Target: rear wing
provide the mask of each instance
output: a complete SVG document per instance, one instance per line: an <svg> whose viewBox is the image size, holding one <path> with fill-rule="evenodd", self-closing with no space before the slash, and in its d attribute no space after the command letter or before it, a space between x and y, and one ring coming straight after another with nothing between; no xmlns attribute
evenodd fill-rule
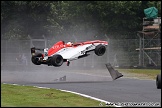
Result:
<svg viewBox="0 0 162 108"><path fill-rule="evenodd" d="M35 51L37 50L44 51L44 49L32 47L31 50L31 54L34 55L35 55Z"/></svg>

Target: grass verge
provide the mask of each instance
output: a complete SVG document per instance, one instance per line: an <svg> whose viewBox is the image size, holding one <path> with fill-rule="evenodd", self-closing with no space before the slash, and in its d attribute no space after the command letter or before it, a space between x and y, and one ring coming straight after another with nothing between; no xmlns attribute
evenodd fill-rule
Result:
<svg viewBox="0 0 162 108"><path fill-rule="evenodd" d="M100 103L101 102L92 99L86 98L82 96L77 95L72 93L69 93L54 89L44 89L31 86L25 86L6 84L1 84L1 107L98 107Z"/></svg>
<svg viewBox="0 0 162 108"><path fill-rule="evenodd" d="M155 80L158 73L159 75L161 72L161 70L149 69L115 69L117 70L123 74L124 76L129 77L134 77L142 79L150 79Z"/></svg>

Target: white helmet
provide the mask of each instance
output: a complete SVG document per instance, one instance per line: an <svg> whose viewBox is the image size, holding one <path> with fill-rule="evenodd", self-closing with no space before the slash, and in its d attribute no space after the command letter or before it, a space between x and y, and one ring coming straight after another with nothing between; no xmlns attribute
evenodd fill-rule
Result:
<svg viewBox="0 0 162 108"><path fill-rule="evenodd" d="M68 46L72 46L74 44L72 42L68 42L67 44Z"/></svg>

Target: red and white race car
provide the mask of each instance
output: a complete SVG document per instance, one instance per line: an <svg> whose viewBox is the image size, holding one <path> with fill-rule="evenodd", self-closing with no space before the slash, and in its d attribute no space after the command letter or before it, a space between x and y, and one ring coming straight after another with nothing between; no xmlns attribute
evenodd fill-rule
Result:
<svg viewBox="0 0 162 108"><path fill-rule="evenodd" d="M89 41L76 43L74 44L70 42L66 43L64 41L60 41L55 44L49 49L48 48L42 49L37 48L33 47L31 48L31 52L32 56L31 61L36 65L47 64L49 66L54 66L58 67L62 65L64 63L62 62L67 62L67 66L69 66L70 62L70 61L75 60L80 58L85 57L91 54L88 54L88 52L94 51L95 54L99 56L101 56L105 53L106 49L106 47L108 44L108 42L107 41L96 40L92 41ZM36 50L40 50L44 52L42 53L36 52Z"/></svg>

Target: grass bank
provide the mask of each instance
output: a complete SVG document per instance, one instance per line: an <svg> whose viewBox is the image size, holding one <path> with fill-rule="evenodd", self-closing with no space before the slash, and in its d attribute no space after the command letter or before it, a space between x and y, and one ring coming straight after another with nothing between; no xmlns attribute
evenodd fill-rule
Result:
<svg viewBox="0 0 162 108"><path fill-rule="evenodd" d="M117 70L123 74L124 76L129 77L134 77L142 79L150 79L155 80L158 73L159 75L161 72L161 70L149 69L115 69Z"/></svg>
<svg viewBox="0 0 162 108"><path fill-rule="evenodd" d="M71 93L69 93L54 89L44 89L36 87L28 86L13 85L7 84L1 84L1 107L98 107L100 103L101 102L92 99L81 96Z"/></svg>

